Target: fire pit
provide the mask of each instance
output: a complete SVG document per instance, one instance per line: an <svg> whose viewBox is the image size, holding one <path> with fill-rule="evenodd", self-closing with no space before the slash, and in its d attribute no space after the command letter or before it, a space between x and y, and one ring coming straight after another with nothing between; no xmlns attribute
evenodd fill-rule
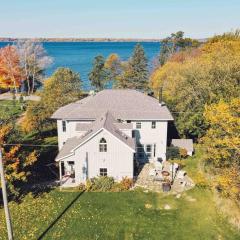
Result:
<svg viewBox="0 0 240 240"><path fill-rule="evenodd" d="M162 175L165 176L169 176L171 174L167 171L162 171Z"/></svg>

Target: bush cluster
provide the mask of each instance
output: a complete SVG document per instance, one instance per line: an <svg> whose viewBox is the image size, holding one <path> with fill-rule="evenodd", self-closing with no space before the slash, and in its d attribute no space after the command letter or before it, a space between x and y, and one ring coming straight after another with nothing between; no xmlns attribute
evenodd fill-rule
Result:
<svg viewBox="0 0 240 240"><path fill-rule="evenodd" d="M85 185L81 184L79 187L79 189L88 191L89 192L93 191L94 192L117 192L126 191L130 189L133 185L133 180L129 178L126 177L124 178L119 182L115 182L113 178L111 177L104 176L100 176L98 177L97 177L90 179L87 180Z"/></svg>

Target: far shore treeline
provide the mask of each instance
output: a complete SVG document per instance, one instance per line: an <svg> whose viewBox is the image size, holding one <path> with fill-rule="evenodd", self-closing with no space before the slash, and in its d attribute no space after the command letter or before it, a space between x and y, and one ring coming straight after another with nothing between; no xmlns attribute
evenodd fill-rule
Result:
<svg viewBox="0 0 240 240"><path fill-rule="evenodd" d="M210 184L221 196L229 198L239 204L240 200L240 137L240 101L239 97L240 89L240 31L233 32L213 37L204 42L185 37L183 31L178 31L161 41L161 49L154 64L154 68L150 73L146 55L142 43L137 43L130 58L123 62L118 54L112 53L106 58L100 55L96 56L93 60L92 68L88 75L92 88L97 91L107 88L128 89L136 89L157 98L162 93L164 101L172 112L179 135L183 138L191 138L202 147L204 154L204 165L209 174L215 179ZM62 106L87 96L83 89L80 74L68 68L59 68L48 78L44 80L44 72L53 60L46 52L41 43L28 40L21 40L13 44L0 49L0 87L2 92L10 90L14 95L14 107L18 104L21 106L21 118L5 117L0 113L1 124L0 129L0 144L13 142L36 143L40 144L47 143L56 143L56 124L49 119L53 112ZM23 148L19 146L4 147L4 161L8 170L7 175L10 191L18 197L20 182L27 182L37 177L44 161L53 162L55 152L51 149ZM21 98L21 103L16 101L15 93L26 94L38 94L42 99L37 102L26 102Z"/></svg>

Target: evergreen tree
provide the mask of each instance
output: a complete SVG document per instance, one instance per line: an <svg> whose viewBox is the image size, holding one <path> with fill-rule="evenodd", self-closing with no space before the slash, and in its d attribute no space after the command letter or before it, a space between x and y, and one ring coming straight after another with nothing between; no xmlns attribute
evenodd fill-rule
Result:
<svg viewBox="0 0 240 240"><path fill-rule="evenodd" d="M105 88L104 87L109 78L109 73L107 69L105 67L105 61L103 56L99 55L97 56L96 56L93 63L93 67L91 72L90 72L88 76L89 76L89 80L91 81L91 85L97 89L97 90L101 90Z"/></svg>
<svg viewBox="0 0 240 240"><path fill-rule="evenodd" d="M135 89L144 90L148 89L149 74L148 69L148 65L147 60L143 47L139 44L138 43L135 47L133 54L129 61L129 65L128 69L129 73L128 76L129 86L127 87Z"/></svg>

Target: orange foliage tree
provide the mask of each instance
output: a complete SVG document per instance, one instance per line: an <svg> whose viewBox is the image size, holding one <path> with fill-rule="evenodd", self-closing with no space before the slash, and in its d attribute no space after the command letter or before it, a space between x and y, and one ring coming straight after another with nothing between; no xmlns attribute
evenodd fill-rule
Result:
<svg viewBox="0 0 240 240"><path fill-rule="evenodd" d="M35 151L30 152L24 151L22 150L20 145L12 146L5 146L5 145L8 141L9 136L13 129L13 126L9 125L4 125L0 127L0 145L3 155L3 162L5 170L5 176L7 183L7 185L11 192L16 195L18 194L17 188L16 187L17 183L19 183L27 180L27 176L31 173L28 169L28 167L32 165L37 159L37 152Z"/></svg>
<svg viewBox="0 0 240 240"><path fill-rule="evenodd" d="M18 92L18 88L21 84L23 77L22 71L20 65L19 55L18 54L15 46L7 46L5 47L0 49L0 87L3 88L10 88L14 89L16 93Z"/></svg>

